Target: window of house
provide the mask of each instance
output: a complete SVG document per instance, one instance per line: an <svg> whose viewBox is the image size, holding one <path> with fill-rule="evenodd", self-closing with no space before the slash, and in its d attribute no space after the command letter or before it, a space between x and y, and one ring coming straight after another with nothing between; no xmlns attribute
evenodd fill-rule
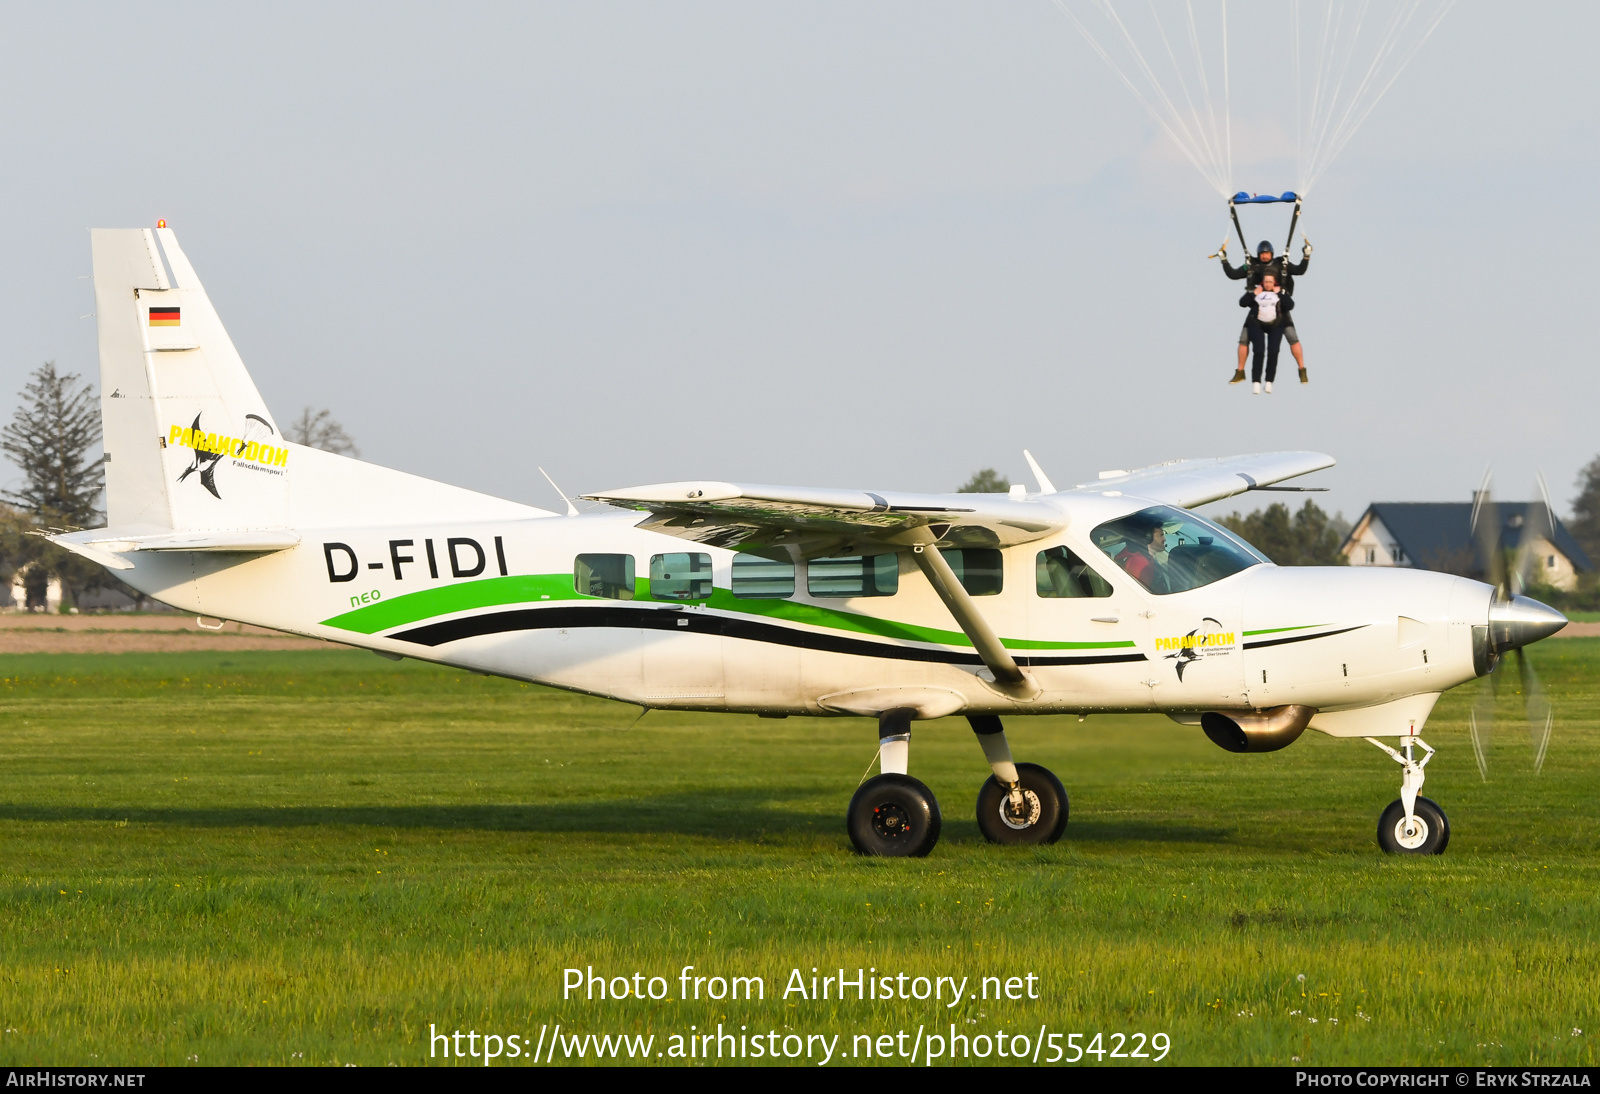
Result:
<svg viewBox="0 0 1600 1094"><path fill-rule="evenodd" d="M635 564L633 556L621 554L581 554L576 557L574 571L575 590L581 594L619 600L633 600L635 595Z"/></svg>
<svg viewBox="0 0 1600 1094"><path fill-rule="evenodd" d="M1554 555L1550 555L1547 559L1547 568L1554 569L1556 566L1556 559Z"/></svg>
<svg viewBox="0 0 1600 1094"><path fill-rule="evenodd" d="M1376 563L1376 548L1370 546L1365 549L1365 560L1367 564L1372 565Z"/></svg>
<svg viewBox="0 0 1600 1094"><path fill-rule="evenodd" d="M741 553L734 556L732 567L732 592L735 597L746 599L782 599L792 596L795 590L795 566L791 561L773 559L750 553Z"/></svg>
<svg viewBox="0 0 1600 1094"><path fill-rule="evenodd" d="M972 596L998 595L1003 589L1003 558L1000 550L991 548L963 548L959 549L941 549L940 553L948 563L966 592Z"/></svg>
<svg viewBox="0 0 1600 1094"><path fill-rule="evenodd" d="M892 554L814 559L807 563L807 586L810 596L822 598L840 598L895 595L898 587L898 557Z"/></svg>
<svg viewBox="0 0 1600 1094"><path fill-rule="evenodd" d="M652 556L650 566L650 595L653 600L695 600L708 598L712 591L712 572L710 555L702 553L667 553Z"/></svg>
<svg viewBox="0 0 1600 1094"><path fill-rule="evenodd" d="M1100 598L1112 596L1112 586L1070 549L1064 546L1057 546L1038 553L1036 557L1036 588L1038 596L1046 598Z"/></svg>
<svg viewBox="0 0 1600 1094"><path fill-rule="evenodd" d="M1391 557L1393 562L1398 563L1402 561L1403 555L1402 549L1397 545L1391 547L1390 551Z"/></svg>

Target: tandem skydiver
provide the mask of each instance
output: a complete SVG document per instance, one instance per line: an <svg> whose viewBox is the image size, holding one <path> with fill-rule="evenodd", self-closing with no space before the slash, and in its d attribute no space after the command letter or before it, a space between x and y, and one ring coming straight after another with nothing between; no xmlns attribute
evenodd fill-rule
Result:
<svg viewBox="0 0 1600 1094"><path fill-rule="evenodd" d="M1246 334L1253 352L1252 369L1252 393L1262 393L1263 361L1265 356L1265 392L1271 394L1276 373L1280 344L1287 330L1292 329L1292 319L1289 314L1294 305L1291 297L1280 289L1275 275L1267 272L1256 286L1243 294L1239 304L1250 309L1245 325ZM1302 366L1301 376L1304 383L1304 370Z"/></svg>
<svg viewBox="0 0 1600 1094"><path fill-rule="evenodd" d="M1280 295L1292 296L1295 276L1306 273L1312 249L1308 241L1302 245L1302 262L1290 265L1283 256L1275 256L1271 242L1264 240L1258 245L1256 257L1247 256L1242 266L1234 267L1227 260L1225 243L1219 256L1226 276L1233 280L1245 279L1252 293L1267 274L1275 277ZM1292 318L1286 318L1279 333L1288 343L1297 364L1300 383L1309 383L1302 348ZM1229 384L1244 382L1245 377L1245 365L1251 342L1247 321L1240 333L1236 371Z"/></svg>

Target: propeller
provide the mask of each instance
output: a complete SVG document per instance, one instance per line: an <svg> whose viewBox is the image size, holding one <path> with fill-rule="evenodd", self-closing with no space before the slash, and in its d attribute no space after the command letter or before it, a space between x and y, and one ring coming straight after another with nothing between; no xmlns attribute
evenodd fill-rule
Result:
<svg viewBox="0 0 1600 1094"><path fill-rule="evenodd" d="M1523 647L1560 629L1566 620L1561 614L1524 595L1524 591L1537 585L1543 547L1554 540L1554 517L1544 477L1537 476L1538 498L1507 513L1503 519L1491 493L1491 473L1488 469L1475 496L1471 516L1471 530L1478 573L1494 587L1488 621L1489 679L1480 690L1469 715L1469 732L1481 778L1486 782L1496 702L1504 674L1498 671L1505 653L1513 653L1516 663L1516 689L1523 699L1535 774L1541 773L1553 732L1554 710Z"/></svg>

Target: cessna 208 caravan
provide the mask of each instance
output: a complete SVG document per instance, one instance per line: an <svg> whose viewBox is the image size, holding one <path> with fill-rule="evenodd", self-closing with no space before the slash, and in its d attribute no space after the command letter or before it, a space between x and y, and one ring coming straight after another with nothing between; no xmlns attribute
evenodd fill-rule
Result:
<svg viewBox="0 0 1600 1094"><path fill-rule="evenodd" d="M1445 813L1419 793L1432 751L1419 734L1442 691L1487 674L1501 655L1555 632L1566 619L1543 604L1456 576L1408 569L1283 568L1190 508L1330 467L1332 458L1307 451L1178 461L1058 490L1029 455L1038 488L1001 494L936 494L682 482L590 493L605 509L560 515L295 444L283 438L170 228L94 231L93 236L109 527L54 535L54 542L108 567L139 591L184 610L663 709L876 718L881 773L860 786L848 808L848 833L861 852L888 855L926 855L942 823L934 794L907 771L914 723L957 714L968 717L992 773L977 796L978 827L995 843L1047 843L1064 834L1069 797L1051 771L1012 759L1001 718L1060 713L1162 712L1236 753L1275 751L1307 730L1374 743L1402 766L1402 795L1381 814L1379 844L1390 853L1442 853L1450 835Z"/></svg>

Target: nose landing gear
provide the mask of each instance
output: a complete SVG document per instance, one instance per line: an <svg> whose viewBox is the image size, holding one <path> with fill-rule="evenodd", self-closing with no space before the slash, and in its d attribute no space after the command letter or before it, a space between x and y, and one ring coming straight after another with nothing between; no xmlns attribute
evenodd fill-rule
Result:
<svg viewBox="0 0 1600 1094"><path fill-rule="evenodd" d="M1396 750L1370 737L1364 739L1386 753L1403 767L1401 798L1391 803L1381 815L1377 834L1379 846L1384 852L1394 854L1442 854L1448 845L1450 830L1447 816L1434 801L1417 795L1425 780L1424 768L1436 751L1418 737L1409 735L1402 738L1401 750ZM1419 761L1415 757L1415 747L1423 749L1425 754Z"/></svg>

